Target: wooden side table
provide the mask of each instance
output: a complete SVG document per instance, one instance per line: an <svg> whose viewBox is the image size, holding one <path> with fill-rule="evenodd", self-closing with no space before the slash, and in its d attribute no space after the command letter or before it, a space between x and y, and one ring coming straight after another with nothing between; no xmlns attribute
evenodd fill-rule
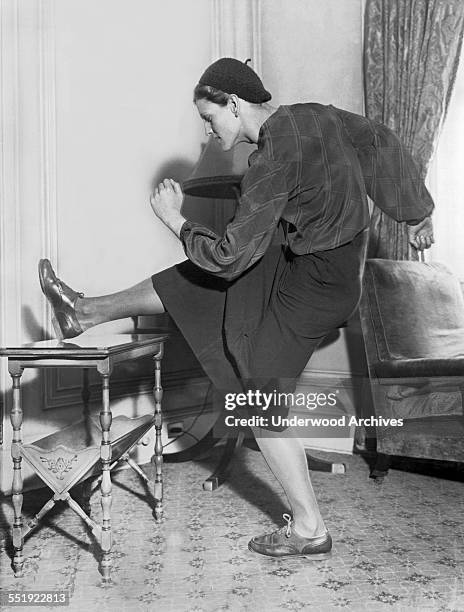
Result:
<svg viewBox="0 0 464 612"><path fill-rule="evenodd" d="M84 520L100 543L102 554L100 570L104 580L110 580L112 538L111 533L111 516L112 494L111 471L122 458L148 483L152 484L155 502L154 513L157 521L161 520L163 512L162 450L161 433L162 422L161 405L162 396L161 375L161 363L167 334L139 335L124 334L111 336L82 336L72 341L61 342L53 340L0 349L0 356L8 357L8 367L13 383L13 399L10 419L13 429L12 449L13 469L12 499L14 511L13 534L13 566L16 576L21 576L24 562L23 552L24 538L59 500L65 501ZM89 400L88 368L96 368L102 379L102 404L99 419L86 419L31 444L22 444L23 409L21 402L20 381L24 368L45 368L62 367L82 368L84 375L83 399L85 410ZM118 363L151 356L155 360L154 413L134 418L122 417L112 418L109 393L110 375ZM23 489L21 466L23 457L55 494L30 522L25 524L22 517ZM102 524L97 524L70 495L69 489L96 473L101 473L100 481ZM154 461L155 475L153 483L127 454L154 424L155 430Z"/></svg>

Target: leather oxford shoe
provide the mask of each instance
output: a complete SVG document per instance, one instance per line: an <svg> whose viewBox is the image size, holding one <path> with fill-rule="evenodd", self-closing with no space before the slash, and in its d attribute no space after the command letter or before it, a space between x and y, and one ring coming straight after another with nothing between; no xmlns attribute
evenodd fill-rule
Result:
<svg viewBox="0 0 464 612"><path fill-rule="evenodd" d="M316 560L325 559L331 557L332 539L328 532L320 536L312 538L308 538L298 535L291 526L292 520L288 514L284 514L283 517L287 521L287 525L272 533L256 537L249 541L248 547L252 551L268 556L283 558L284 557L304 557Z"/></svg>
<svg viewBox="0 0 464 612"><path fill-rule="evenodd" d="M83 332L76 315L75 306L77 299L84 297L84 293L76 292L59 279L57 278L50 262L48 259L41 259L38 267L40 283L43 292L50 304L52 309L52 321L55 332L59 340L76 337Z"/></svg>

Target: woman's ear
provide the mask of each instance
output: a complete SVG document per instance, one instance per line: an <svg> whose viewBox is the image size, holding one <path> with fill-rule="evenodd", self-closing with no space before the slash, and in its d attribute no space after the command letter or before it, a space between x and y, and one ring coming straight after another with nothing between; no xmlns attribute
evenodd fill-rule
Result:
<svg viewBox="0 0 464 612"><path fill-rule="evenodd" d="M231 111L234 115L236 117L238 117L240 109L239 106L239 97L234 94L230 94L229 96L228 105Z"/></svg>

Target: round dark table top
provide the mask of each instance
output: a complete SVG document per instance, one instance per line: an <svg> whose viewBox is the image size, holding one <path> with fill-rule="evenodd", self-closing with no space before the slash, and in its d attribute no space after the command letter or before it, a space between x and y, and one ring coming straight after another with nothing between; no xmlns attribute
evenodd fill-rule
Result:
<svg viewBox="0 0 464 612"><path fill-rule="evenodd" d="M231 199L236 200L240 193L240 185L243 175L221 175L219 176L206 177L187 179L182 186L183 192L188 195L206 198L227 199Z"/></svg>

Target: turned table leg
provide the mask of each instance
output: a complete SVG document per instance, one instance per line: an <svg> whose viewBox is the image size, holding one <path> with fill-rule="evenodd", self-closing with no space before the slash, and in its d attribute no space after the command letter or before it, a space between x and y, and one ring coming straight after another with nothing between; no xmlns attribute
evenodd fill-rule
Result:
<svg viewBox="0 0 464 612"><path fill-rule="evenodd" d="M22 427L23 413L21 405L20 385L20 381L23 370L21 367L16 367L12 364L9 371L13 382L13 400L10 418L13 430L13 437L11 451L13 463L12 500L14 512L13 533L13 544L14 552L13 565L15 576L20 578L23 574L23 567L24 563L23 550L24 541L23 528L22 506L23 502L23 484L21 466L22 459L20 451L22 443Z"/></svg>
<svg viewBox="0 0 464 612"><path fill-rule="evenodd" d="M162 455L163 449L161 437L162 421L161 404L163 392L161 384L161 361L163 354L162 348L159 353L154 357L155 361L155 383L153 391L155 406L154 414L155 434L154 454L152 459L155 468L154 489L155 507L154 511L156 520L160 521L163 514L163 482L162 475L163 457Z"/></svg>
<svg viewBox="0 0 464 612"><path fill-rule="evenodd" d="M85 431L85 443L87 447L91 444L90 417L90 400L89 369L87 368L83 368L82 375L82 389L81 396L83 404L83 415ZM85 513L90 516L91 512L91 506L90 502L92 487L92 477L82 482L81 486L82 500L82 507Z"/></svg>
<svg viewBox="0 0 464 612"><path fill-rule="evenodd" d="M110 581L112 536L111 531L111 520L112 488L110 468L112 453L110 439L110 431L112 420L112 414L110 409L109 388L109 373L101 373L102 379L102 408L100 414L100 423L102 431L101 452L102 475L100 488L101 494L102 520L101 541L100 543L102 551L101 571L104 581Z"/></svg>
<svg viewBox="0 0 464 612"><path fill-rule="evenodd" d="M83 368L82 377L82 390L81 395L83 406L83 417L85 429L86 437L85 441L86 445L91 445L90 419L90 410L89 406L91 393L90 394L89 375L89 368Z"/></svg>

